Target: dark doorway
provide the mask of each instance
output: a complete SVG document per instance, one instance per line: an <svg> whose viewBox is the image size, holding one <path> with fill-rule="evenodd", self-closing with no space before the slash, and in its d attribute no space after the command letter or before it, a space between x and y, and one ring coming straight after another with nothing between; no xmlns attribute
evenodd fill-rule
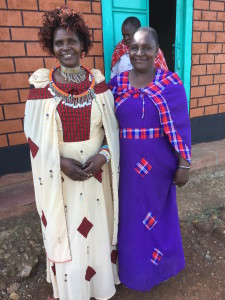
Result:
<svg viewBox="0 0 225 300"><path fill-rule="evenodd" d="M159 40L159 44L164 54L169 70L174 71L175 49L175 41L176 19L176 0L164 1L166 0L149 0L149 12L150 20L149 24L157 31Z"/></svg>

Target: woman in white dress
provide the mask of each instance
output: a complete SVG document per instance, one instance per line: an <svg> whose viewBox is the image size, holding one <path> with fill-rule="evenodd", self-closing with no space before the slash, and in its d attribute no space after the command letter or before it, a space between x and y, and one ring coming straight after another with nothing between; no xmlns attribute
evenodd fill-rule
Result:
<svg viewBox="0 0 225 300"><path fill-rule="evenodd" d="M115 284L119 283L117 271L117 252L115 246L117 242L118 208L118 187L119 157L118 126L114 114L114 99L105 82L103 76L99 70L89 70L80 64L81 58L85 56L89 50L91 45L89 31L81 15L70 8L57 8L45 13L43 19L43 26L40 30L39 35L41 46L58 59L61 65L51 70L43 69L36 70L29 80L31 87L26 105L25 116L25 132L31 151L31 159L37 209L40 216L44 243L47 259L47 280L52 283L53 293L48 299L72 300L88 300L92 297L99 299L110 299L115 293Z"/></svg>

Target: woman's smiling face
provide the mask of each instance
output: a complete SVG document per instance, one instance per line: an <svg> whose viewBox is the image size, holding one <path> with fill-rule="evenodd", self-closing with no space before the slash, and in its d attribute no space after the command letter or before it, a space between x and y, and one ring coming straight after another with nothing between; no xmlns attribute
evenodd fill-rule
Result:
<svg viewBox="0 0 225 300"><path fill-rule="evenodd" d="M156 41L151 33L144 31L137 31L133 36L131 40L130 46L130 50L129 54L130 56L130 60L134 68L135 69L141 72L143 72L147 71L154 66L155 57L157 54L159 46L156 43Z"/></svg>
<svg viewBox="0 0 225 300"><path fill-rule="evenodd" d="M80 41L79 37L75 31L61 27L61 28L56 29L54 33L53 50L56 58L60 61L60 64L64 66L69 68L79 66L80 64L81 52L83 49L83 42Z"/></svg>

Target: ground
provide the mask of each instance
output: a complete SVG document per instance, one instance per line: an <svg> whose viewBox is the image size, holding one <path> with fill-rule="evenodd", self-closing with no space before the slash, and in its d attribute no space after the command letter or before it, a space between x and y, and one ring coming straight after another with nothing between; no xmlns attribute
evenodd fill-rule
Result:
<svg viewBox="0 0 225 300"><path fill-rule="evenodd" d="M117 288L117 292L112 300L194 300L225 300L225 254L225 164L220 165L192 172L192 176L188 185L178 190L178 204L179 210L181 231L186 261L186 268L175 277L174 277L154 288L149 292L143 293L130 290L120 284ZM0 299L27 299L42 300L46 299L50 289L50 285L45 282L45 258L40 229L39 219L35 211L20 217L14 217L0 222Z"/></svg>

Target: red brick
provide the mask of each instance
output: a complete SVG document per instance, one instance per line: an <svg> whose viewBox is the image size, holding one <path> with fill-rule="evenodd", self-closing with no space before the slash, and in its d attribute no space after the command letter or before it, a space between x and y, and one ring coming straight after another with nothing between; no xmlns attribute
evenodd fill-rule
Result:
<svg viewBox="0 0 225 300"><path fill-rule="evenodd" d="M26 144L27 142L24 132L22 132L18 133L8 134L9 144L11 146L21 144Z"/></svg>
<svg viewBox="0 0 225 300"><path fill-rule="evenodd" d="M192 42L195 43L196 42L200 42L201 32L193 32Z"/></svg>
<svg viewBox="0 0 225 300"><path fill-rule="evenodd" d="M94 67L94 61L93 57L86 57L81 60L81 64L90 69L93 69Z"/></svg>
<svg viewBox="0 0 225 300"><path fill-rule="evenodd" d="M19 100L17 90L9 90L7 91L0 91L0 104L14 103L19 102Z"/></svg>
<svg viewBox="0 0 225 300"><path fill-rule="evenodd" d="M222 2L210 1L210 10L219 11L224 11L224 3Z"/></svg>
<svg viewBox="0 0 225 300"><path fill-rule="evenodd" d="M219 93L219 85L209 85L207 86L206 87L206 96L211 96L220 94Z"/></svg>
<svg viewBox="0 0 225 300"><path fill-rule="evenodd" d="M8 89L21 88L25 88L29 87L28 79L28 75L26 74L6 74L2 75L1 73L0 78L0 85L2 89Z"/></svg>
<svg viewBox="0 0 225 300"><path fill-rule="evenodd" d="M96 28L101 29L102 27L101 15L84 15L84 18L87 23L87 26L90 28Z"/></svg>
<svg viewBox="0 0 225 300"><path fill-rule="evenodd" d="M43 63L43 59L41 58L16 58L15 61L16 67L16 71L19 72L33 72L38 69L44 67Z"/></svg>
<svg viewBox="0 0 225 300"><path fill-rule="evenodd" d="M198 106L198 99L191 99L190 104L190 108L194 108Z"/></svg>
<svg viewBox="0 0 225 300"><path fill-rule="evenodd" d="M213 106L209 106L205 107L205 115L210 115L219 113L218 112L218 105L211 105Z"/></svg>
<svg viewBox="0 0 225 300"><path fill-rule="evenodd" d="M21 12L19 11L9 11L3 10L5 11L0 11L0 26L20 26L22 25Z"/></svg>
<svg viewBox="0 0 225 300"><path fill-rule="evenodd" d="M89 53L89 55L101 55L103 54L102 43L94 43L93 45L93 49L92 47Z"/></svg>
<svg viewBox="0 0 225 300"><path fill-rule="evenodd" d="M200 55L192 55L192 64L194 65L199 64L200 59Z"/></svg>
<svg viewBox="0 0 225 300"><path fill-rule="evenodd" d="M215 54L215 63L221 63L225 62L225 54Z"/></svg>
<svg viewBox="0 0 225 300"><path fill-rule="evenodd" d="M205 55L201 55L200 58L200 64L207 64L214 63L214 54L203 54Z"/></svg>
<svg viewBox="0 0 225 300"><path fill-rule="evenodd" d="M225 84L221 84L220 87L220 95L223 94L225 94Z"/></svg>
<svg viewBox="0 0 225 300"><path fill-rule="evenodd" d="M212 103L212 97L203 97L205 98L200 98L198 101L198 105L199 107L204 106L211 105Z"/></svg>
<svg viewBox="0 0 225 300"><path fill-rule="evenodd" d="M96 2L92 2L92 12L97 14L101 14L101 4Z"/></svg>
<svg viewBox="0 0 225 300"><path fill-rule="evenodd" d="M223 42L221 43L225 42L225 33L223 32L218 32L216 35L216 42Z"/></svg>
<svg viewBox="0 0 225 300"><path fill-rule="evenodd" d="M199 107L201 108L194 108L190 110L190 118L192 118L202 116L204 115L204 107Z"/></svg>
<svg viewBox="0 0 225 300"><path fill-rule="evenodd" d="M21 103L22 102L26 102L28 98L29 90L30 89L21 89L19 90L20 98Z"/></svg>
<svg viewBox="0 0 225 300"><path fill-rule="evenodd" d="M37 0L7 0L9 10L10 9L14 9L31 10L37 10Z"/></svg>
<svg viewBox="0 0 225 300"><path fill-rule="evenodd" d="M192 76L199 75L205 75L206 73L206 65L195 65L197 66L192 66L191 73Z"/></svg>
<svg viewBox="0 0 225 300"><path fill-rule="evenodd" d="M9 119L22 118L24 117L25 103L21 103L19 104L5 105L4 108L5 115L5 119ZM15 130L18 131L20 130Z"/></svg>
<svg viewBox="0 0 225 300"><path fill-rule="evenodd" d="M209 30L212 31L223 31L223 23L221 22L209 22Z"/></svg>
<svg viewBox="0 0 225 300"><path fill-rule="evenodd" d="M104 64L103 57L95 57L95 68L98 69L104 74Z"/></svg>
<svg viewBox="0 0 225 300"><path fill-rule="evenodd" d="M223 44L222 49L222 53L225 53L225 44Z"/></svg>
<svg viewBox="0 0 225 300"><path fill-rule="evenodd" d="M213 104L218 104L225 103L225 95L220 95L218 96L214 96L213 99Z"/></svg>
<svg viewBox="0 0 225 300"><path fill-rule="evenodd" d="M98 41L102 42L102 30L94 30L94 41Z"/></svg>
<svg viewBox="0 0 225 300"><path fill-rule="evenodd" d="M208 22L206 21L193 21L193 31L208 31Z"/></svg>
<svg viewBox="0 0 225 300"><path fill-rule="evenodd" d="M193 15L193 20L201 20L202 11L198 10L194 10Z"/></svg>
<svg viewBox="0 0 225 300"><path fill-rule="evenodd" d="M196 86L198 86L199 77L197 76L192 76L191 79L191 87Z"/></svg>
<svg viewBox="0 0 225 300"><path fill-rule="evenodd" d="M12 28L11 30L12 36L12 40L24 40L22 41L29 40L34 41L38 40L38 33L39 29L29 28Z"/></svg>
<svg viewBox="0 0 225 300"><path fill-rule="evenodd" d="M0 135L0 147L4 147L8 146L7 138L6 135Z"/></svg>
<svg viewBox="0 0 225 300"><path fill-rule="evenodd" d="M59 63L56 59L55 61L55 58L50 57L48 58L44 58L45 62L45 67L48 69L52 69L54 67L59 65Z"/></svg>
<svg viewBox="0 0 225 300"><path fill-rule="evenodd" d="M211 43L209 44L208 45L208 53L221 53L222 51L222 44L215 43Z"/></svg>
<svg viewBox="0 0 225 300"><path fill-rule="evenodd" d="M9 28L0 28L0 34L1 40L10 40Z"/></svg>
<svg viewBox="0 0 225 300"><path fill-rule="evenodd" d="M0 0L0 8L2 9L6 9L6 4L5 0Z"/></svg>
<svg viewBox="0 0 225 300"><path fill-rule="evenodd" d="M215 64L211 65L207 65L207 74L216 74L220 73L220 64Z"/></svg>
<svg viewBox="0 0 225 300"><path fill-rule="evenodd" d="M217 20L220 21L225 21L225 12L218 12L217 15Z"/></svg>
<svg viewBox="0 0 225 300"><path fill-rule="evenodd" d="M0 73L5 73L12 72L16 71L14 69L13 61L12 59L8 59L4 58L5 59L0 59Z"/></svg>
<svg viewBox="0 0 225 300"><path fill-rule="evenodd" d="M219 104L219 113L224 113L225 111L225 104L221 104L220 106Z"/></svg>
<svg viewBox="0 0 225 300"><path fill-rule="evenodd" d="M225 64L221 64L221 73L225 73Z"/></svg>
<svg viewBox="0 0 225 300"><path fill-rule="evenodd" d="M35 42L36 43L32 42L28 42L30 43L26 43L27 47L27 56L48 56L49 54L42 49L39 43Z"/></svg>
<svg viewBox="0 0 225 300"><path fill-rule="evenodd" d="M72 1L68 0L67 3L68 7L72 8L77 11L79 12L86 13L91 13L91 4L88 0L88 2L82 1Z"/></svg>
<svg viewBox="0 0 225 300"><path fill-rule="evenodd" d="M58 5L59 7L65 5L65 0L59 0L49 1L43 0L39 0L39 9L44 11L53 9L57 7Z"/></svg>
<svg viewBox="0 0 225 300"><path fill-rule="evenodd" d="M12 132L18 132L23 130L22 121L20 120L7 120L9 121L4 121L0 122L1 126L0 127L0 134Z"/></svg>
<svg viewBox="0 0 225 300"><path fill-rule="evenodd" d="M225 83L225 74L221 74L217 75L214 75L214 84L223 83Z"/></svg>
<svg viewBox="0 0 225 300"><path fill-rule="evenodd" d="M206 85L213 84L213 76L211 75L208 75L204 76L200 76L199 79L199 85Z"/></svg>
<svg viewBox="0 0 225 300"><path fill-rule="evenodd" d="M1 105L0 107L0 120L4 120L3 112L2 107ZM0 122L0 124L1 124L1 123Z"/></svg>
<svg viewBox="0 0 225 300"><path fill-rule="evenodd" d="M25 55L24 43L6 42L1 42L0 45L0 56L5 57L23 56Z"/></svg>
<svg viewBox="0 0 225 300"><path fill-rule="evenodd" d="M216 36L215 32L202 32L201 37L201 42L215 42L216 38Z"/></svg>
<svg viewBox="0 0 225 300"><path fill-rule="evenodd" d="M191 90L191 98L196 98L205 96L205 86L201 86L203 87L192 87Z"/></svg>
<svg viewBox="0 0 225 300"><path fill-rule="evenodd" d="M207 53L207 43L193 43L192 46L192 53L194 54L203 53Z"/></svg>
<svg viewBox="0 0 225 300"><path fill-rule="evenodd" d="M209 10L209 1L199 0L195 0L194 3L194 7L195 9L199 9L204 10L202 9Z"/></svg>
<svg viewBox="0 0 225 300"><path fill-rule="evenodd" d="M202 11L202 20L207 21L215 21L217 20L217 16L216 12L208 11Z"/></svg>
<svg viewBox="0 0 225 300"><path fill-rule="evenodd" d="M33 12L23 11L23 16L24 26L41 27L42 25L42 20L43 12Z"/></svg>

